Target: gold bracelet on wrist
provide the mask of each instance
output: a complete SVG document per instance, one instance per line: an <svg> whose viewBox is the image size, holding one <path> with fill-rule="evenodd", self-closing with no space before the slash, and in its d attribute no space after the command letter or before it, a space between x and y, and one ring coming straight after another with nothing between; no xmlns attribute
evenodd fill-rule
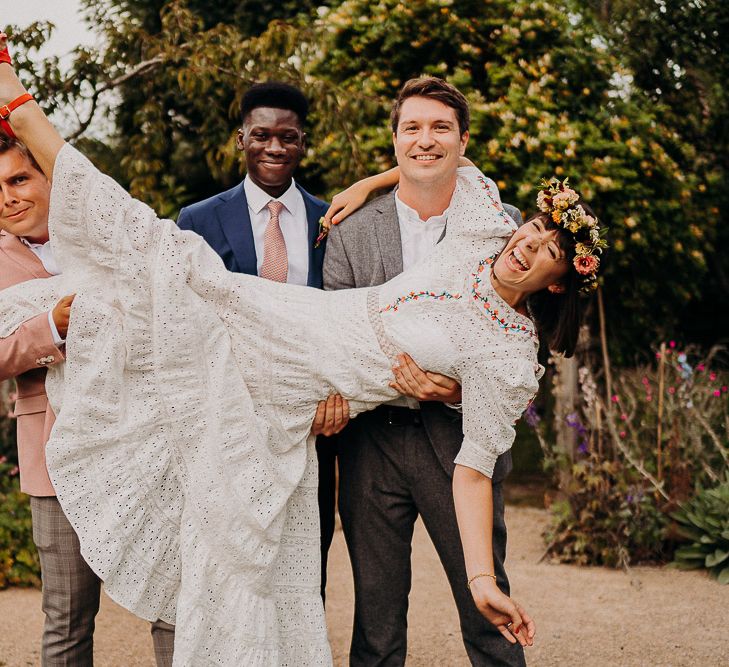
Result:
<svg viewBox="0 0 729 667"><path fill-rule="evenodd" d="M470 588L473 581L479 578L485 577L489 577L494 579L495 582L496 580L496 576L495 574L487 573L483 572L485 573L480 573L475 575L468 580L467 584L467 588L470 592Z"/></svg>

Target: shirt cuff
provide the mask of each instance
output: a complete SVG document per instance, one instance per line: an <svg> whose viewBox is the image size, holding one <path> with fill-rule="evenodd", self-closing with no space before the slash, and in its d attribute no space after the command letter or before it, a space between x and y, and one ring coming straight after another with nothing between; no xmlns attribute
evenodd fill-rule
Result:
<svg viewBox="0 0 729 667"><path fill-rule="evenodd" d="M492 477L498 454L497 452L490 451L478 446L472 441L465 436L460 450L454 461L456 464L471 468L479 472L488 478Z"/></svg>
<svg viewBox="0 0 729 667"><path fill-rule="evenodd" d="M61 337L58 331L52 316L52 311L48 311L48 320L51 332L54 345L58 347L65 344L65 339Z"/></svg>
<svg viewBox="0 0 729 667"><path fill-rule="evenodd" d="M462 403L458 402L460 403L445 403L445 405L449 408L458 412L462 414L463 410L462 405Z"/></svg>

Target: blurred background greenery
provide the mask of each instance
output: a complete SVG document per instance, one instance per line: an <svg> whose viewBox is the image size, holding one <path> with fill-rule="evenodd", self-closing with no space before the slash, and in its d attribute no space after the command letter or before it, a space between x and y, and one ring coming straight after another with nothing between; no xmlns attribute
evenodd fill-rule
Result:
<svg viewBox="0 0 729 667"><path fill-rule="evenodd" d="M729 80L729 52L723 43L729 31L729 4L723 0L330 0L217 0L81 0L87 21L100 38L100 48L79 47L63 65L54 56L38 62L37 50L54 28L48 23L9 27L18 69L45 110L71 117L67 137L99 165L162 215L175 217L180 207L236 184L244 169L234 144L240 98L250 84L273 78L300 85L311 101L307 156L296 178L312 192L326 199L358 178L393 165L388 117L392 99L406 79L426 73L444 77L460 88L471 102L472 124L468 156L499 184L504 200L532 211L535 186L544 175L569 176L611 230L602 279L604 335L600 344L597 302L593 303L578 363L593 377L603 404L585 403L584 386L568 412L556 410L550 372L536 407L545 418L534 431L521 424L515 456L519 472L535 475L546 465L567 505L557 510L558 525L549 540L551 552L579 562L628 563L633 544L634 560L666 559L678 537L669 531L670 513L691 495L720 483L726 473L727 423L722 355L710 353L717 376L709 387L696 369L711 347L726 341L729 330L729 229L729 119L725 81ZM638 378L654 376L657 345L671 338L689 351L686 363L696 372L681 376L679 362L668 360L686 399L665 413L645 399L630 415L635 437L620 437L623 412L612 402L606 385L608 360L617 379L639 388ZM608 541L594 555L584 544L592 530L615 536L614 513L628 513L619 530L640 534ZM677 466L703 442L712 451L690 467L688 478L656 477L662 468ZM713 436L700 424L692 391L720 391L701 416ZM590 497L616 509L604 516L584 508ZM0 455L14 457L12 441L0 444ZM570 445L558 441L565 426L573 432Z"/></svg>

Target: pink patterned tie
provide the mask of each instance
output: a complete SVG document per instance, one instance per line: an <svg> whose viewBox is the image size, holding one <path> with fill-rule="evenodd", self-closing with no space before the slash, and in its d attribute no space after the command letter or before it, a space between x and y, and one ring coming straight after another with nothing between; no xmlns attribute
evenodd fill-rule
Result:
<svg viewBox="0 0 729 667"><path fill-rule="evenodd" d="M260 277L279 282L287 282L288 264L286 246L279 222L279 215L284 206L281 202L271 200L267 205L270 212L270 219L264 234L264 257L259 273Z"/></svg>

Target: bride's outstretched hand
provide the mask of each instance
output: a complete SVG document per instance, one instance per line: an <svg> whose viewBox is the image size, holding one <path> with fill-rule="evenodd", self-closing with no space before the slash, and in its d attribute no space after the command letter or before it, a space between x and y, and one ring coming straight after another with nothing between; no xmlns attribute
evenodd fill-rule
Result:
<svg viewBox="0 0 729 667"><path fill-rule="evenodd" d="M475 604L482 615L499 630L509 642L514 643L518 642L523 646L532 646L535 633L535 623L522 607L499 589L494 580L488 576L474 580L471 584L470 588Z"/></svg>
<svg viewBox="0 0 729 667"><path fill-rule="evenodd" d="M0 106L7 104L25 92L25 90L16 77L12 67L7 45L7 34L0 31Z"/></svg>

